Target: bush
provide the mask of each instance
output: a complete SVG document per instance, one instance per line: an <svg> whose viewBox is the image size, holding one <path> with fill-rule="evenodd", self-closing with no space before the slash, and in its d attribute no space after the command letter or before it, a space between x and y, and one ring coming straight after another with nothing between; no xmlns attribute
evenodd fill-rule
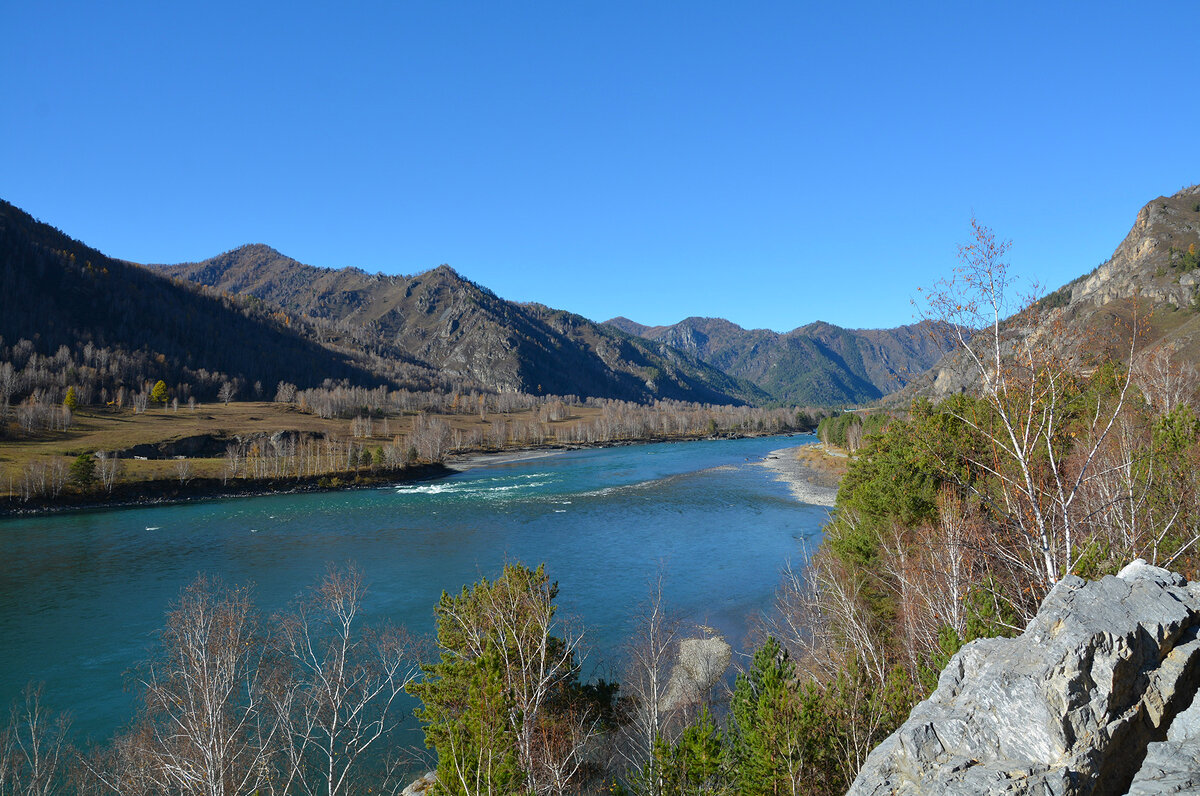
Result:
<svg viewBox="0 0 1200 796"><path fill-rule="evenodd" d="M94 459L88 454L80 454L71 464L69 470L69 477L72 482L81 489L88 489L93 485L96 479Z"/></svg>

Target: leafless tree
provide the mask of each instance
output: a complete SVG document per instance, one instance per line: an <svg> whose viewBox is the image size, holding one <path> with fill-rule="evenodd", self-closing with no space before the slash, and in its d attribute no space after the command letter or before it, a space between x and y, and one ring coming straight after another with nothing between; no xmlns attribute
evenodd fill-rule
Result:
<svg viewBox="0 0 1200 796"><path fill-rule="evenodd" d="M71 721L65 716L52 716L42 703L42 687L37 685L26 686L22 699L12 705L8 724L0 734L0 794L15 796L51 796L65 792L66 764L71 753L67 740Z"/></svg>
<svg viewBox="0 0 1200 796"><path fill-rule="evenodd" d="M247 589L232 589L202 576L190 585L168 615L159 655L145 668L139 681L143 691L145 724L134 739L140 745L131 751L159 791L203 796L239 796L255 793L267 784L270 750L274 729L264 708L264 674L259 664L262 647L259 626Z"/></svg>
<svg viewBox="0 0 1200 796"><path fill-rule="evenodd" d="M224 381L221 386L218 393L218 398L227 406L234 397L235 397L237 390L236 386L230 381Z"/></svg>
<svg viewBox="0 0 1200 796"><path fill-rule="evenodd" d="M185 485L191 478L192 470L192 461L184 456L178 456L175 460L176 477L181 485Z"/></svg>
<svg viewBox="0 0 1200 796"><path fill-rule="evenodd" d="M1181 404L1193 402L1200 384L1200 375L1190 363L1179 361L1174 352L1167 346L1161 346L1139 358L1133 369L1134 379L1153 410L1160 415L1166 414Z"/></svg>
<svg viewBox="0 0 1200 796"><path fill-rule="evenodd" d="M918 667L937 646L939 628L949 627L961 638L967 636L967 594L980 582L980 551L987 546L981 542L984 532L968 514L961 499L952 488L944 488L938 497L938 520L933 525L917 528L914 540L898 525L883 542L883 567L894 585L901 633L896 634L906 642L906 653L910 671L916 671Z"/></svg>
<svg viewBox="0 0 1200 796"><path fill-rule="evenodd" d="M330 796L367 791L360 770L369 749L396 728L401 719L393 709L395 701L419 672L415 643L401 630L390 628L377 633L358 626L366 590L361 573L351 565L341 569L331 567L319 585L279 620L275 646L289 673L282 686L273 690L277 714L281 721L280 741L286 763L281 791Z"/></svg>
<svg viewBox="0 0 1200 796"><path fill-rule="evenodd" d="M1012 569L1021 572L1033 599L1025 601L1024 611L1036 610L1037 597L1074 568L1087 548L1077 504L1083 486L1094 473L1095 459L1122 411L1131 381L1131 368L1121 377L1112 400L1097 402L1085 419L1088 447L1066 460L1062 448L1068 429L1067 397L1075 370L1050 337L1035 336L1033 300L1013 295L1016 281L1005 258L1011 243L997 240L993 232L972 219L973 240L960 248L960 264L953 276L928 294L928 315L952 334L986 407L985 414L950 409L951 416L982 439L984 455L970 456L969 466L994 478L1002 487L998 496L977 490L973 482L962 484L1006 519L1014 533L1011 543L994 547ZM946 462L946 472L955 472L957 463ZM1131 335L1131 361L1136 334Z"/></svg>
<svg viewBox="0 0 1200 796"><path fill-rule="evenodd" d="M96 458L95 472L105 490L111 494L122 469L120 460L117 452L110 453L103 451L97 451Z"/></svg>
<svg viewBox="0 0 1200 796"><path fill-rule="evenodd" d="M451 436L448 423L440 418L429 418L424 415L418 415L414 420L413 429L409 436L409 444L417 449L419 456L424 460L435 463L443 461L446 454Z"/></svg>
<svg viewBox="0 0 1200 796"><path fill-rule="evenodd" d="M879 684L885 683L889 664L886 643L875 619L865 603L862 579L849 577L841 563L823 548L813 552L806 551L804 560L800 566L790 564L785 568L782 582L776 593L775 609L767 620L765 629L786 647L800 669L820 683L830 682L853 661L858 661ZM842 520L851 523L856 521L852 512L843 512Z"/></svg>
<svg viewBox="0 0 1200 796"><path fill-rule="evenodd" d="M275 402L290 404L294 403L296 399L297 389L296 385L283 381L279 381L275 397Z"/></svg>
<svg viewBox="0 0 1200 796"><path fill-rule="evenodd" d="M626 768L632 772L647 772L645 779L654 794L661 792L663 784L660 772L653 771L655 742L667 735L672 716L665 708L665 699L674 664L678 657L680 638L680 621L669 613L663 595L665 572L661 567L651 584L648 597L640 609L632 636L626 646L627 665L621 683L622 689L632 700L630 718L622 728L622 737L618 743L618 751Z"/></svg>
<svg viewBox="0 0 1200 796"><path fill-rule="evenodd" d="M853 454L861 446L863 435L863 425L860 419L855 418L855 421L850 423L846 430L846 438L848 451Z"/></svg>
<svg viewBox="0 0 1200 796"><path fill-rule="evenodd" d="M0 366L0 422L6 419L10 407L11 399L17 388L18 382L18 375L10 362L2 362Z"/></svg>

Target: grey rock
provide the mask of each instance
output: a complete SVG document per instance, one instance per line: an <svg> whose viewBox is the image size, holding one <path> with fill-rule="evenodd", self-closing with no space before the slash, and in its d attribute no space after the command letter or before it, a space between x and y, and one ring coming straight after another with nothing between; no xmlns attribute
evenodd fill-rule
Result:
<svg viewBox="0 0 1200 796"><path fill-rule="evenodd" d="M674 667L663 698L663 710L669 711L700 703L708 692L720 679L730 665L732 650L730 646L721 636L714 635L704 638L692 638L681 641L678 661Z"/></svg>
<svg viewBox="0 0 1200 796"><path fill-rule="evenodd" d="M401 796L417 796L430 792L437 783L437 777L435 771L429 771L424 775L408 785L401 793Z"/></svg>
<svg viewBox="0 0 1200 796"><path fill-rule="evenodd" d="M931 697L914 709L909 719L868 757L849 793L855 795L946 793L983 794L1064 794L1125 793L1136 773L1142 793L1177 793L1197 780L1196 758L1176 754L1177 745L1196 744L1200 716L1182 712L1192 703L1200 677L1200 590L1178 575L1137 560L1118 575L1092 582L1066 577L1046 597L1037 616L1017 639L983 639L967 645L951 659Z"/></svg>
<svg viewBox="0 0 1200 796"><path fill-rule="evenodd" d="M1200 793L1200 700L1193 699L1191 706L1177 716L1172 723L1166 740L1150 744L1144 762L1134 779L1129 791L1130 796L1149 796L1157 794Z"/></svg>

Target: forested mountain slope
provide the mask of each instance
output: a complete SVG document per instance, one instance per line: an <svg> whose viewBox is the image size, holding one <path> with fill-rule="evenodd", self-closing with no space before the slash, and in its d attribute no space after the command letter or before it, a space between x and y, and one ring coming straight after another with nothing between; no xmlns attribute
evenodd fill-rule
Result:
<svg viewBox="0 0 1200 796"><path fill-rule="evenodd" d="M762 403L768 396L752 384L732 378L716 368L661 343L636 338L573 314L539 305L510 303L444 266L411 277L374 275L352 268L333 270L304 265L264 245L247 245L199 263L156 267L160 272L231 293L254 297L287 311L356 329L359 345L398 349L439 371L496 390L514 390L536 394L570 394L640 401L662 398L717 403Z"/></svg>
<svg viewBox="0 0 1200 796"><path fill-rule="evenodd" d="M948 346L948 336L935 334L933 325L926 323L881 330L849 330L819 321L783 334L764 329L748 330L723 319L692 317L668 326L649 327L622 317L605 322L615 328L681 349L732 375L749 380L780 402L823 404L860 403L874 400L899 388L936 362Z"/></svg>
<svg viewBox="0 0 1200 796"><path fill-rule="evenodd" d="M326 349L289 327L286 317L267 310L207 294L194 286L175 283L142 267L108 257L5 202L0 201L0 344L1 359L13 359L18 373L36 356L50 377L94 390L140 389L143 381L162 379L172 385L189 385L182 393L214 398L223 381L232 380L248 387L258 381L272 389L281 379L302 386L316 386L329 379L372 385L380 380L336 351Z"/></svg>

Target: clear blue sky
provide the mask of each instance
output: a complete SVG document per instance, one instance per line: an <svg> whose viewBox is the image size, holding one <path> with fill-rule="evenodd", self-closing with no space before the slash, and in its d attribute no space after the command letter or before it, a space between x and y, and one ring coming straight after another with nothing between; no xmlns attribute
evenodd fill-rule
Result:
<svg viewBox="0 0 1200 796"><path fill-rule="evenodd" d="M449 0L327 3L17 2L5 2L0 38L0 196L110 255L146 263L199 260L248 242L264 242L308 264L410 274L446 263L509 299L540 302L602 320L620 313L647 324L671 323L690 315L723 316L745 326L785 330L818 319L856 328L911 322L910 298L950 269L972 213L1013 241L1015 268L1053 288L1105 260L1148 200L1200 180L1200 7L1195 3L961 3L453 2Z"/></svg>

